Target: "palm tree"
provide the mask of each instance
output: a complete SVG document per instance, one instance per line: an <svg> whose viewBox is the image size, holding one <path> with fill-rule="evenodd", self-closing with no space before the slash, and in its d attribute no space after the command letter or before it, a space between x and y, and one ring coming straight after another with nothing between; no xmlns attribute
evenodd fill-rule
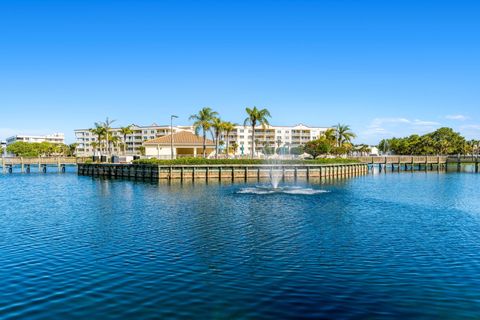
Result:
<svg viewBox="0 0 480 320"><path fill-rule="evenodd" d="M371 148L367 145L363 144L358 145L354 146L354 150L359 153L360 153L360 156L365 156L369 154L371 152Z"/></svg>
<svg viewBox="0 0 480 320"><path fill-rule="evenodd" d="M343 145L345 143L350 143L352 139L356 137L357 136L353 133L348 125L337 124L334 128L335 130L337 142L337 146L339 147Z"/></svg>
<svg viewBox="0 0 480 320"><path fill-rule="evenodd" d="M68 147L69 151L68 152L70 156L75 156L77 147L78 147L78 143L71 143L73 144L69 144Z"/></svg>
<svg viewBox="0 0 480 320"><path fill-rule="evenodd" d="M213 137L215 145L215 158L218 158L218 148L220 136L222 133L224 129L224 123L220 118L216 117L214 117L211 122L212 137Z"/></svg>
<svg viewBox="0 0 480 320"><path fill-rule="evenodd" d="M233 149L234 156L235 158L235 154L238 148L238 143L235 141L234 140L231 144L232 149Z"/></svg>
<svg viewBox="0 0 480 320"><path fill-rule="evenodd" d="M97 142L98 143L97 147L100 152L102 151L102 142L103 138L105 135L105 128L99 123L94 123L95 127L89 130L92 134L96 136ZM92 142L92 146L95 150L95 148Z"/></svg>
<svg viewBox="0 0 480 320"><path fill-rule="evenodd" d="M233 123L228 121L223 123L223 130L225 134L226 146L226 157L229 158L229 153L230 141L229 136L232 131L235 130L235 126L237 126Z"/></svg>
<svg viewBox="0 0 480 320"><path fill-rule="evenodd" d="M244 126L250 125L252 129L252 134L251 139L252 143L251 150L251 158L255 157L254 156L255 146L255 129L257 125L261 125L264 129L269 123L267 118L272 117L267 109L258 109L255 105L252 110L247 107L246 110L248 117L244 121Z"/></svg>
<svg viewBox="0 0 480 320"><path fill-rule="evenodd" d="M101 123L101 125L104 129L106 138L105 137L106 142L106 146L107 156L111 155L110 154L110 145L109 132L112 128L111 126L115 120L109 120L108 116L105 121L106 122Z"/></svg>
<svg viewBox="0 0 480 320"><path fill-rule="evenodd" d="M133 134L133 129L132 131L131 126L126 126L128 127L121 127L119 131L122 136L123 136L123 152L125 156L126 154L126 148L127 144L126 139L127 139L127 135Z"/></svg>
<svg viewBox="0 0 480 320"><path fill-rule="evenodd" d="M121 140L119 136L113 135L109 137L109 143L113 144L113 149L115 152L116 148L120 142L120 140Z"/></svg>
<svg viewBox="0 0 480 320"><path fill-rule="evenodd" d="M198 114L193 115L189 117L189 120L194 120L193 126L194 126L196 136L200 134L200 129L203 133L203 157L206 158L206 138L207 132L211 127L211 123L213 119L219 114L208 107L205 107L199 111Z"/></svg>
<svg viewBox="0 0 480 320"><path fill-rule="evenodd" d="M333 128L328 128L323 134L323 135L327 141L336 142L336 130Z"/></svg>

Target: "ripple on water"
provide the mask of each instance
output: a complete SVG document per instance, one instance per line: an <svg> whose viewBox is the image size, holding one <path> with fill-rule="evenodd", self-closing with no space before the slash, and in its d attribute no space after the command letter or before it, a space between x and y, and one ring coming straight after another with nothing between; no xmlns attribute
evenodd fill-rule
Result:
<svg viewBox="0 0 480 320"><path fill-rule="evenodd" d="M235 193L242 194L255 194L259 195L272 194L282 194L303 195L313 195L327 193L330 191L303 187L292 186L273 188L269 186L256 186L254 187L248 187L242 188Z"/></svg>
<svg viewBox="0 0 480 320"><path fill-rule="evenodd" d="M129 181L93 179L68 175L0 175L0 187L10 192L0 193L0 297L0 317L38 319L57 318L80 319L89 318L268 318L272 319L306 317L321 318L480 318L480 240L480 201L476 194L480 175L394 175L370 176L315 185L288 186L273 190L267 186L243 184L183 184L159 185Z"/></svg>

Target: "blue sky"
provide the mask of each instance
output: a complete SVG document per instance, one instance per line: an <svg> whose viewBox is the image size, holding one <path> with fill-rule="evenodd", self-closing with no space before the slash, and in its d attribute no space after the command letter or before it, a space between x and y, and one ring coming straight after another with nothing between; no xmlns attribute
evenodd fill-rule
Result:
<svg viewBox="0 0 480 320"><path fill-rule="evenodd" d="M168 123L170 113L179 115L178 124L189 124L187 117L206 105L215 109L227 120L242 123L246 106L268 107L272 114L271 124L290 125L301 123L316 126L327 126L339 123L349 124L358 135L356 142L377 143L380 138L426 132L441 126L450 126L471 138L480 138L480 1L343 0L209 1L86 0L52 1L0 0L0 139L15 133L38 133L65 132L70 143L73 139L73 129L91 127L93 123L109 117L117 120L118 125Z"/></svg>

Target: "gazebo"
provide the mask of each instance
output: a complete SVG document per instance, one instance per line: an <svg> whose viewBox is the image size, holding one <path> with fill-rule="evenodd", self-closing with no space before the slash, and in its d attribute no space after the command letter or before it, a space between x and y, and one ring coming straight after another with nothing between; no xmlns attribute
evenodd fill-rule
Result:
<svg viewBox="0 0 480 320"><path fill-rule="evenodd" d="M180 131L172 135L168 135L145 141L144 143L145 151L145 155L148 157L163 159L169 159L171 156L172 144L173 146L173 152L174 158L183 157L197 157L198 155L202 155L203 149L203 138L196 135L188 131ZM212 140L206 139L206 155L208 156L214 151L215 145Z"/></svg>

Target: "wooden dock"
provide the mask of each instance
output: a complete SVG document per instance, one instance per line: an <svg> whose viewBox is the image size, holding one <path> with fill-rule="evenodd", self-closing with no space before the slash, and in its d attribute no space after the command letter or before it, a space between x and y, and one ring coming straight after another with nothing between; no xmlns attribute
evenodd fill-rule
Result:
<svg viewBox="0 0 480 320"><path fill-rule="evenodd" d="M366 164L372 167L377 165L380 171L389 168L393 171L408 170L412 171L417 170L448 170L449 165L455 165L459 172L462 164L469 164L474 165L475 172L479 172L480 157L474 156L374 156L370 157L352 157L350 158Z"/></svg>
<svg viewBox="0 0 480 320"><path fill-rule="evenodd" d="M280 176L282 180L301 180L335 178L363 175L368 174L368 166L362 163L346 164L333 164L323 165L303 164L295 165L291 164L285 165L272 165L268 164L260 165L178 165L171 166L157 165L121 164L103 164L85 163L83 164L78 164L78 174L85 176L105 177L116 178L126 178L150 180L207 180L211 179L224 180L248 180L253 179L260 180L269 179L274 174Z"/></svg>
<svg viewBox="0 0 480 320"><path fill-rule="evenodd" d="M30 158L14 157L10 158L6 157L7 158L0 158L0 167L2 167L2 173L12 173L15 166L16 167L20 167L20 173L30 173L33 167L38 168L38 172L46 173L48 167L53 167L59 172L65 172L67 165L76 165L84 161L84 158L66 157L56 157L34 158Z"/></svg>

